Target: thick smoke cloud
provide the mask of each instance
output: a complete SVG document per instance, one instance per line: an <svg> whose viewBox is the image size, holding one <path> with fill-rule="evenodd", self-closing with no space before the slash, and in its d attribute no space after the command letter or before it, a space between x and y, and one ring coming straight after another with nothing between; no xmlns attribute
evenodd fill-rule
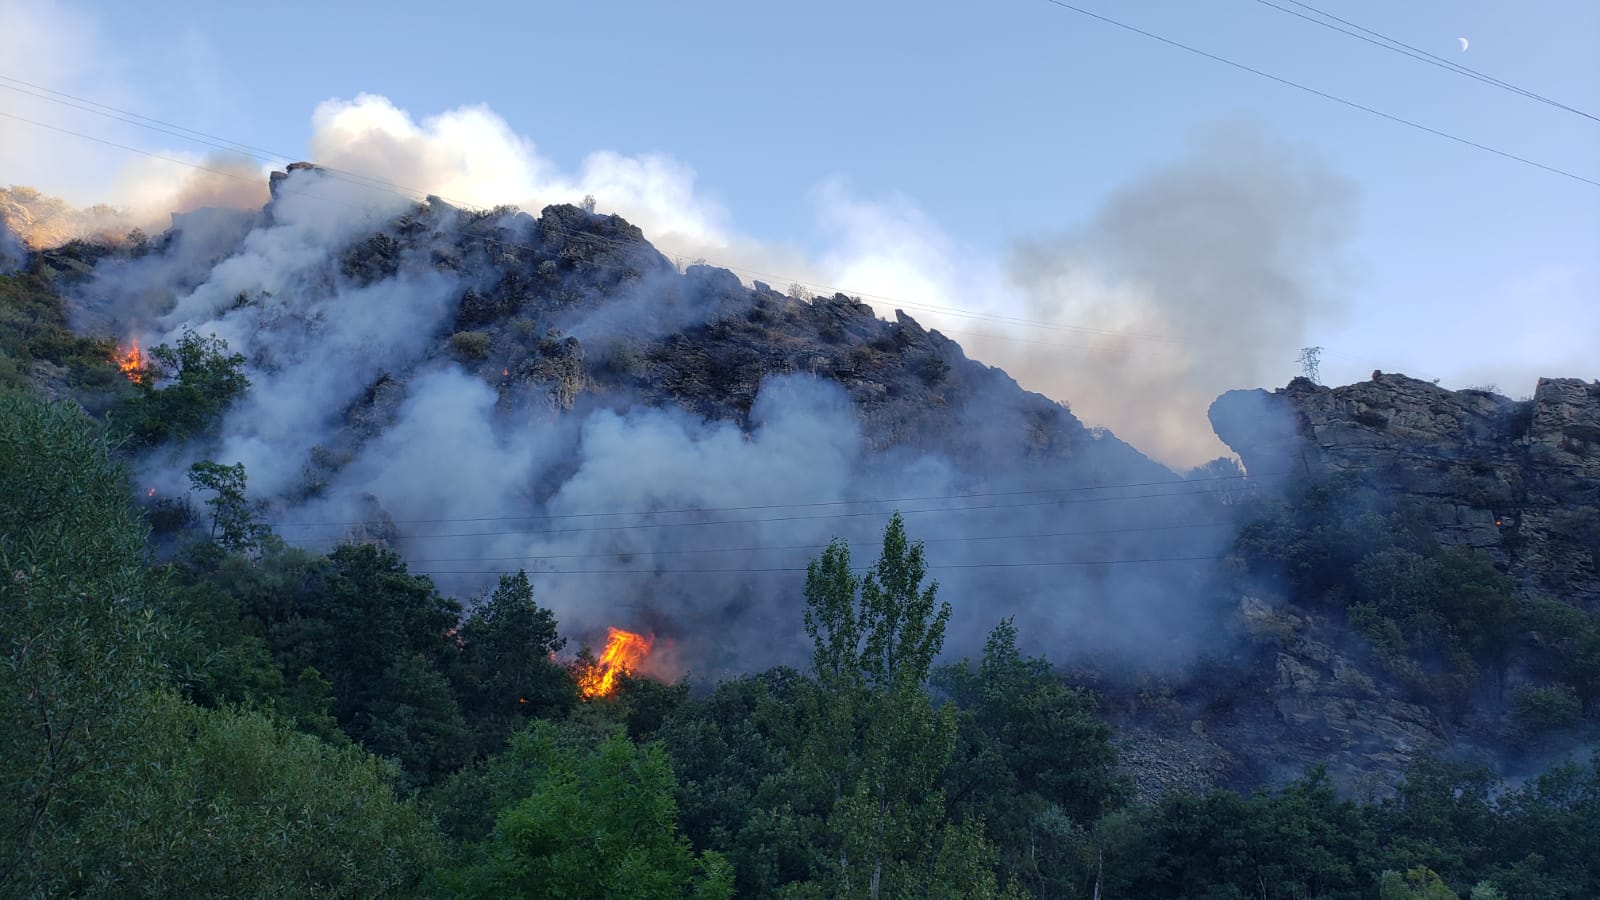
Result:
<svg viewBox="0 0 1600 900"><path fill-rule="evenodd" d="M1305 150L1269 139L1259 129L1236 122L1197 133L1185 157L1114 191L1090 221L1059 236L1020 246L1011 266L1011 275L1026 297L1029 318L1080 325L1124 334L1066 333L1060 338L1085 348L1080 352L1021 352L1012 369L1026 383L1050 383L1049 393L1070 398L1083 418L1113 424L1121 435L1164 459L1192 464L1218 452L1204 420L1206 405L1226 389L1281 382L1316 320L1338 315L1346 304L1343 248L1354 232L1354 187L1325 168ZM1117 408L1139 410L1137 420L1116 413Z"/></svg>
<svg viewBox="0 0 1600 900"><path fill-rule="evenodd" d="M144 461L139 476L162 496L184 493L186 465L199 457L246 464L252 491L288 539L321 550L350 535L386 539L449 590L468 596L489 588L498 572L528 567L540 594L577 638L593 640L606 625L639 626L662 634L661 666L710 675L805 659L799 612L804 563L835 535L849 540L862 567L874 558L884 520L901 508L956 610L949 650L971 654L1000 617L1016 615L1031 650L1064 660L1093 652L1106 664L1182 665L1214 645L1201 572L1227 535L1216 503L1133 454L1101 456L1092 470L1028 464L1025 444L1034 427L1011 389L995 388L947 414L956 436L939 452L867 446L865 417L834 385L805 376L767 380L746 422L710 422L615 395L584 397L566 413L456 364L447 345L461 296L499 277L495 271L438 264L459 254L457 214L433 203L423 232L409 231L395 265L374 280L349 269L355 244L416 212L411 187L487 205L493 184L530 199L573 200L608 186L628 213L695 241L729 241L715 206L693 202L692 177L665 162L593 157L577 177L558 174L488 111L469 108L418 124L379 97L319 109L317 156L334 170L300 169L278 185L276 200L258 213L180 215L154 255L107 261L76 304L86 329L170 342L188 328L222 337L247 358L252 391L226 415L218 441L161 452ZM818 194L823 217L840 241L817 268L874 283L939 304L1062 320L1114 309L1145 330L1176 334L1295 289L1296 262L1324 233L1308 226L1279 237L1273 191L1311 203L1320 180L1293 167L1257 194L1233 190L1240 166L1261 178L1269 165L1231 160L1241 150L1224 142L1123 193L1054 255L1038 249L1018 260L1019 283L1006 286L1002 267L962 253L908 203L863 201L838 184ZM645 341L728 314L726 273L665 267L608 294L605 302L538 314L532 334L559 327L591 352L620 341ZM1024 381L1079 401L1100 390L1125 400L1100 423L1137 406L1115 391L1146 384L1125 372L1042 366ZM1178 201L1166 211L1195 228L1229 219L1203 257L1162 264L1185 230L1144 220L1163 191ZM1231 347L1294 339L1301 310L1244 331ZM1061 256L1095 267L1089 290L1066 292ZM1251 287L1247 298L1229 307L1216 286L1237 274ZM951 328L1019 333L1005 318ZM400 187L377 189L342 170L378 176ZM1207 387L1190 394L1203 430ZM529 218L498 219L533 240ZM1255 264L1244 258L1253 242L1272 259ZM1183 456L1179 439L1157 448ZM1093 484L1157 485L1102 490Z"/></svg>
<svg viewBox="0 0 1600 900"><path fill-rule="evenodd" d="M1016 615L1030 649L1065 661L1093 651L1107 664L1180 665L1210 647L1195 565L1160 560L1214 554L1223 536L1213 504L1130 450L1096 454L1094 469L1027 462L1030 422L1019 393L1001 378L949 413L947 451L882 448L864 436L871 420L836 384L807 374L767 378L744 421L711 421L616 394L584 393L571 411L525 397L511 381L461 367L448 347L463 293L500 277L496 271L436 264L461 252L455 212L439 204L425 210L315 170L299 170L279 184L277 200L255 217L184 218L149 257L108 261L76 302L87 320L143 322L142 342L171 341L187 329L222 337L246 357L252 388L224 417L219 438L151 454L137 475L160 496L184 495L188 463L201 458L245 463L253 496L288 541L322 551L349 537L385 540L450 592L471 598L492 586L498 573L525 568L570 635L593 643L610 624L659 634L658 674L718 675L807 659L800 613L805 564L834 536L848 540L861 568L875 559L884 521L899 508L956 610L948 647L953 654L974 653L999 618ZM591 349L619 339L640 340L748 310L698 299L740 291L725 272L663 269L587 305L538 312L533 333L556 325ZM401 235L395 216L424 216L426 228L409 227L391 271L374 280L349 267L373 231ZM1138 565L1103 564L1116 559L1157 559Z"/></svg>
<svg viewBox="0 0 1600 900"><path fill-rule="evenodd" d="M726 210L696 194L694 171L668 157L655 154L631 157L609 152L591 153L575 173L564 172L540 154L532 141L515 133L503 119L484 106L466 106L418 121L384 97L364 94L351 101L329 100L314 112L310 156L321 165L362 176L351 180L368 184L372 193L397 192L412 199L433 193L455 203L487 208L509 203L533 211L551 203L578 203L586 196L596 197L606 211L620 212L660 244L695 251L707 246L725 246L729 241Z"/></svg>

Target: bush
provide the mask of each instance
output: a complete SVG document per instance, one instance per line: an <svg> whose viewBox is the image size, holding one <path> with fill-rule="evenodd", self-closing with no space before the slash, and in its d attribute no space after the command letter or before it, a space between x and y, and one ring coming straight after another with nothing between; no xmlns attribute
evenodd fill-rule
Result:
<svg viewBox="0 0 1600 900"><path fill-rule="evenodd" d="M913 373L927 385L937 384L949 372L950 366L944 359L935 353L930 352L912 357L909 361L909 367Z"/></svg>
<svg viewBox="0 0 1600 900"><path fill-rule="evenodd" d="M487 333L476 331L462 331L454 334L450 339L450 348L458 355L469 360L480 360L487 357L490 345L490 338Z"/></svg>
<svg viewBox="0 0 1600 900"><path fill-rule="evenodd" d="M1525 686L1518 689L1512 702L1512 719L1519 734L1525 738L1534 738L1547 733L1569 728L1579 723L1582 717L1582 704L1573 688L1565 684Z"/></svg>
<svg viewBox="0 0 1600 900"><path fill-rule="evenodd" d="M152 444L195 437L208 431L223 411L249 388L250 382L243 372L244 358L240 353L229 354L226 342L216 336L204 337L186 329L176 346L160 345L149 353L154 363L144 371L138 384L139 394L120 404L113 412L112 421L126 429L133 443Z"/></svg>

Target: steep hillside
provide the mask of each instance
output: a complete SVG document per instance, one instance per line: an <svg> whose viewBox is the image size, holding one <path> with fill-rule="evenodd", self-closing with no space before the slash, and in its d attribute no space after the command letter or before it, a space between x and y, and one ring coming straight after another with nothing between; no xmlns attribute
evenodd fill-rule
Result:
<svg viewBox="0 0 1600 900"><path fill-rule="evenodd" d="M1117 663L1175 667L1193 659L1215 635L1205 567L1227 540L1226 512L1211 484L1192 485L1104 430L1086 427L1063 405L1020 389L1007 374L968 359L957 344L900 313L887 322L855 298L794 298L703 264L677 269L623 219L570 206L549 206L536 217L510 208L479 212L370 194L314 167L300 166L273 178L274 199L257 215L193 212L144 245L42 266L93 271L70 290L79 329L149 346L178 343L186 329L219 337L242 356L251 388L207 435L146 450L138 474L153 503L187 494L187 465L205 457L245 464L251 497L286 540L320 550L348 536L387 542L448 590L468 597L492 585L497 573L525 566L563 622L592 635L611 625L647 626L672 638L682 671L706 675L802 661L799 622L791 615L807 559L833 536L871 541L891 511L901 509L913 534L937 548L934 572L957 607L951 648L970 652L1001 617L1016 616L1029 650L1067 657L1092 651Z"/></svg>
<svg viewBox="0 0 1600 900"><path fill-rule="evenodd" d="M1376 373L1370 382L1328 389L1301 378L1279 391L1233 391L1218 399L1210 411L1217 433L1239 454L1251 475L1240 502L1244 522L1231 556L1236 606L1224 626L1238 638L1229 655L1133 692L1107 687L1121 707L1125 753L1147 789L1276 781L1321 764L1346 790L1383 792L1421 754L1448 756L1518 772L1593 739L1593 715L1600 692L1600 618L1595 615L1600 512L1600 385L1560 379L1542 379L1532 399L1517 402L1479 390L1453 391L1400 375Z"/></svg>
<svg viewBox="0 0 1600 900"><path fill-rule="evenodd" d="M1283 781L1325 764L1343 789L1384 790L1419 753L1464 753L1496 764L1572 745L1600 695L1583 642L1596 635L1597 387L1546 380L1530 402L1441 388L1396 375L1332 390L1299 379L1281 392L1232 391L1211 409L1217 433L1241 455L1249 477L1221 464L1182 477L1014 381L898 311L889 321L855 298L791 296L702 264L678 268L623 219L572 206L476 211L373 194L309 165L273 176L273 200L259 212L196 210L153 238L78 242L36 253L0 286L23 299L7 311L38 323L7 351L11 375L132 429L138 489L159 530L204 520L187 476L194 461L243 462L253 510L291 544L321 552L349 540L381 544L468 602L521 568L570 635L596 644L612 625L658 634L654 676L715 678L807 660L797 609L807 562L835 535L869 546L892 510L902 510L954 610L947 651L970 656L1000 619L1014 616L1023 650L1045 655L1101 694L1140 792ZM209 347L197 334L222 338L250 383L179 427L167 406L138 403L191 390L182 350ZM162 346L168 361L136 386L117 374L109 341L124 364ZM60 294L80 339L60 331Z"/></svg>
<svg viewBox="0 0 1600 900"><path fill-rule="evenodd" d="M1234 391L1219 398L1211 413L1218 435L1236 451L1250 471L1356 472L1378 489L1402 494L1421 503L1441 543L1475 547L1489 552L1529 596L1540 594L1592 610L1600 607L1600 384L1571 379L1540 379L1532 397L1519 402L1482 390L1453 391L1402 375L1375 372L1370 381L1329 389L1300 378L1278 392Z"/></svg>

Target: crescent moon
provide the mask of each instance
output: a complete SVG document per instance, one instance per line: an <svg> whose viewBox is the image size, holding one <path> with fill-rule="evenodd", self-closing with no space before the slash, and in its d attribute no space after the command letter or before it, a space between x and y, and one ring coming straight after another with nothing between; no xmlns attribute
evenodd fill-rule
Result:
<svg viewBox="0 0 1600 900"><path fill-rule="evenodd" d="M1462 52L1466 52L1469 47L1469 43L1468 39L1464 37L1457 38L1460 43Z"/></svg>

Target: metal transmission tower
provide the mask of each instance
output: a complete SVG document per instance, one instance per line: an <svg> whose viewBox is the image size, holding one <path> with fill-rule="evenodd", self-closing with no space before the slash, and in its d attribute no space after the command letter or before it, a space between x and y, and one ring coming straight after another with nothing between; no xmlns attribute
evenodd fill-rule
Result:
<svg viewBox="0 0 1600 900"><path fill-rule="evenodd" d="M1323 348L1319 346L1301 348L1301 350L1296 362L1301 366L1303 376L1315 383L1320 384L1320 355Z"/></svg>

